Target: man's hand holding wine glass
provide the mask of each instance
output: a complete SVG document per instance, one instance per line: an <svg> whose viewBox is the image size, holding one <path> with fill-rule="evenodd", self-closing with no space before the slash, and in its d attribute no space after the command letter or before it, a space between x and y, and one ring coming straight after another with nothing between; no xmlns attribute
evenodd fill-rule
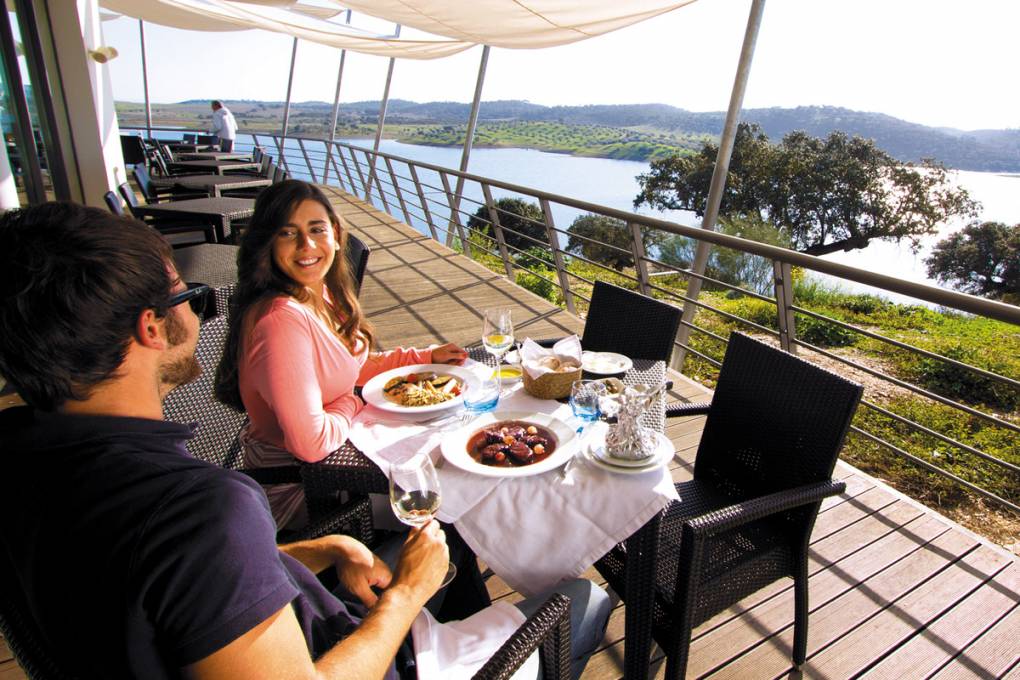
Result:
<svg viewBox="0 0 1020 680"><path fill-rule="evenodd" d="M440 588L447 573L449 562L449 554L445 534L441 528L439 522L433 519L420 528L414 528L410 531L394 573L391 588L405 587L417 606L423 606Z"/></svg>

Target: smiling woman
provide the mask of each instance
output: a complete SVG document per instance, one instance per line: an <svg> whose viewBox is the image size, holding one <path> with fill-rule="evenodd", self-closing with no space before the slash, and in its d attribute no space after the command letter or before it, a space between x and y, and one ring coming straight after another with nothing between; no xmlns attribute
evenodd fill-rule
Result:
<svg viewBox="0 0 1020 680"><path fill-rule="evenodd" d="M262 467L320 461L345 442L353 420L363 405L353 389L378 373L409 364L460 363L466 355L461 348L449 344L425 349L398 348L385 352L371 352L373 337L371 326L364 318L353 287L346 258L337 256L348 238L339 217L317 186L291 179L269 187L258 198L252 220L240 243L237 291L231 301L230 330L215 382L218 399L249 414L249 424L242 434L246 467ZM303 490L297 484L282 484L266 489L278 527L295 528L305 523Z"/></svg>

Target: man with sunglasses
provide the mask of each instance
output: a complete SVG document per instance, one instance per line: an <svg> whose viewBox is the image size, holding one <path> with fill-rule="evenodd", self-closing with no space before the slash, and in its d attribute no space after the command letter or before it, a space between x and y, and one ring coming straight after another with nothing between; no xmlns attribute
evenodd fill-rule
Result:
<svg viewBox="0 0 1020 680"><path fill-rule="evenodd" d="M194 380L200 369L194 356L199 330L198 312L209 308L208 288L184 284L173 267L170 247L156 231L138 221L71 204L50 203L0 216L0 371L29 405L0 411L0 446L7 483L0 497L0 559L24 596L48 653L64 673L75 677L200 678L414 678L413 655L406 636L415 616L438 589L451 556L436 522L411 532L393 571L359 542L340 535L276 547L274 523L263 490L247 477L192 459L184 446L191 428L162 420L162 399L173 387ZM573 581L569 590L576 675L602 636L609 608L605 592L586 581ZM512 631L525 617L514 604L496 603L478 628ZM334 567L343 588L354 597L343 600L326 590L313 574Z"/></svg>

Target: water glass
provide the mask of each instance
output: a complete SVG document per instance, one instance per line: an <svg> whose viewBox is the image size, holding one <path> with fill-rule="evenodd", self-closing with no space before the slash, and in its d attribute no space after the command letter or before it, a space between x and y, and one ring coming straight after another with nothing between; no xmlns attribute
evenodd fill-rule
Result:
<svg viewBox="0 0 1020 680"><path fill-rule="evenodd" d="M428 454L419 453L406 460L392 463L389 472L389 490L391 506L398 520L413 527L421 527L428 523L439 509L441 501L441 490L437 472ZM440 587L448 585L456 575L456 567L451 563Z"/></svg>
<svg viewBox="0 0 1020 680"><path fill-rule="evenodd" d="M501 390L501 380L499 371L487 365L475 367L473 379L468 382L463 393L463 400L465 411L464 421L477 415L491 411L496 407L499 401Z"/></svg>
<svg viewBox="0 0 1020 680"><path fill-rule="evenodd" d="M578 429L579 433L589 424L597 420L600 415L600 399L606 395L606 388L604 383L598 381L580 380L572 384L570 403L574 416L583 423Z"/></svg>

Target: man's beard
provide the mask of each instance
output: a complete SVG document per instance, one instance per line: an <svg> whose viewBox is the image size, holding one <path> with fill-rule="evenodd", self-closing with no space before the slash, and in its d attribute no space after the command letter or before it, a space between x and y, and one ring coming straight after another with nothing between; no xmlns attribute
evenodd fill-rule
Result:
<svg viewBox="0 0 1020 680"><path fill-rule="evenodd" d="M160 376L161 383L169 389L192 382L201 375L202 369L193 352L167 363L161 367ZM187 341L187 329L172 310L166 317L166 325L167 339L170 347L177 347Z"/></svg>

